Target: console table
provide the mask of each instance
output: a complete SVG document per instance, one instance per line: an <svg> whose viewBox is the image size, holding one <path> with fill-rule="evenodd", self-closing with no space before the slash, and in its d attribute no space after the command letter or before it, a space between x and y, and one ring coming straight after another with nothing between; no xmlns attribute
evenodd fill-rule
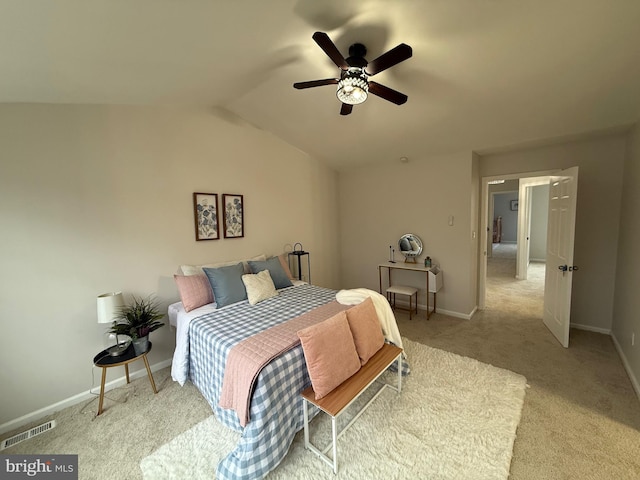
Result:
<svg viewBox="0 0 640 480"><path fill-rule="evenodd" d="M436 296L441 284L441 270L423 266L418 264L396 263L387 262L389 263L378 264L379 280L379 292L383 295L383 285L382 272L385 267L388 271L388 285L392 287L392 270L399 270L412 271L424 273L426 278L426 299L427 321L430 317L431 313L429 307L429 293L434 293L434 307L433 312L436 312ZM436 275L434 285L430 286L430 274L434 270Z"/></svg>

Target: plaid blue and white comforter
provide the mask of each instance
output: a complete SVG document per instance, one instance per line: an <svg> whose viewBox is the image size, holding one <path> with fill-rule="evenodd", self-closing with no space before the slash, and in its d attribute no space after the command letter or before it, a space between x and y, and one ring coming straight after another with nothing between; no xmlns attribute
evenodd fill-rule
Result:
<svg viewBox="0 0 640 480"><path fill-rule="evenodd" d="M234 345L248 337L335 300L335 291L311 285L303 285L278 291L279 295L252 306L245 302L221 309L192 320L189 329L189 377L208 401L220 421L227 426L243 434L234 450L219 463L216 474L217 479L251 479L262 478L279 464L286 454L296 434L303 426L303 410L300 392L311 385L302 350L300 345L272 360L259 374L251 402L249 423L243 430L235 411L223 409L218 406L227 356Z"/></svg>

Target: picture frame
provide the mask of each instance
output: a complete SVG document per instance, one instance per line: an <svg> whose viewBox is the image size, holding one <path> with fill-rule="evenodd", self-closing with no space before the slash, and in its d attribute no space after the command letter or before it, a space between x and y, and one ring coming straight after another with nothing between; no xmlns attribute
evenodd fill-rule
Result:
<svg viewBox="0 0 640 480"><path fill-rule="evenodd" d="M223 234L224 238L240 238L244 237L244 210L243 195L235 194L223 194L222 197Z"/></svg>
<svg viewBox="0 0 640 480"><path fill-rule="evenodd" d="M518 211L519 201L518 199L515 200L511 200L510 203L510 210L513 211Z"/></svg>
<svg viewBox="0 0 640 480"><path fill-rule="evenodd" d="M211 240L216 240L220 238L219 233L218 195L214 193L193 192L194 213L195 231L196 241Z"/></svg>

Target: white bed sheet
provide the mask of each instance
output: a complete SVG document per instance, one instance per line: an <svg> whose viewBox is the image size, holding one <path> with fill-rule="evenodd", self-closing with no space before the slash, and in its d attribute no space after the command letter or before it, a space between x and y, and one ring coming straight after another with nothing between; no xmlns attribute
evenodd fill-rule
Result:
<svg viewBox="0 0 640 480"><path fill-rule="evenodd" d="M170 324L176 328L176 346L173 357L171 372L173 380L178 382L182 386L187 381L188 364L189 360L188 337L189 324L193 319L216 310L216 303L208 304L186 313L181 301L169 306L168 313Z"/></svg>
<svg viewBox="0 0 640 480"><path fill-rule="evenodd" d="M173 357L171 372L173 380L178 382L182 387L188 378L189 350L189 344L188 333L191 320L203 315L210 313L216 310L217 306L215 302L186 312L181 301L169 305L168 310L168 314L170 325L176 328L176 346ZM307 282L292 280L294 286L302 285Z"/></svg>

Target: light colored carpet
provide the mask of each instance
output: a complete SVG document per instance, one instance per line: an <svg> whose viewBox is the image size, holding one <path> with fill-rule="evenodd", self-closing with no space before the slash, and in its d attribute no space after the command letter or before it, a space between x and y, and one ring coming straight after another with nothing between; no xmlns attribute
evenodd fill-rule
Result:
<svg viewBox="0 0 640 480"><path fill-rule="evenodd" d="M525 395L525 378L512 372L404 339L407 356L412 368L412 374L404 379L402 395L387 389L338 442L339 471L341 478L368 478L507 479L509 472L513 445ZM191 478L196 479L213 478L218 460L231 450L238 436L210 417L174 439L143 460L140 465L144 478L151 480ZM287 457L268 477L274 479L335 478L331 468L305 449L301 431L296 437ZM330 421L326 415L320 414L312 421L311 438L318 446L330 442ZM355 405L349 410L353 414L359 408ZM345 425L349 418L343 418L341 423ZM390 375L389 381L393 382L396 377Z"/></svg>
<svg viewBox="0 0 640 480"><path fill-rule="evenodd" d="M498 309L502 311L521 312L525 311L530 315L542 319L544 299L545 264L538 262L530 262L527 273L527 280L519 280L515 278L516 272L516 260L517 244L493 244L492 255L488 260L487 266L486 289L486 308L491 309Z"/></svg>
<svg viewBox="0 0 640 480"><path fill-rule="evenodd" d="M640 403L609 335L571 328L569 349L563 348L542 322L544 282L544 264L530 264L528 281L515 279L515 246L502 246L488 261L487 292L487 309L476 313L471 321L436 313L427 322L423 316L411 320L403 313L398 316L398 325L402 335L429 345L472 358L525 375L529 386L514 448L509 480L550 480L565 479L598 480L606 479L627 480L640 480Z"/></svg>

